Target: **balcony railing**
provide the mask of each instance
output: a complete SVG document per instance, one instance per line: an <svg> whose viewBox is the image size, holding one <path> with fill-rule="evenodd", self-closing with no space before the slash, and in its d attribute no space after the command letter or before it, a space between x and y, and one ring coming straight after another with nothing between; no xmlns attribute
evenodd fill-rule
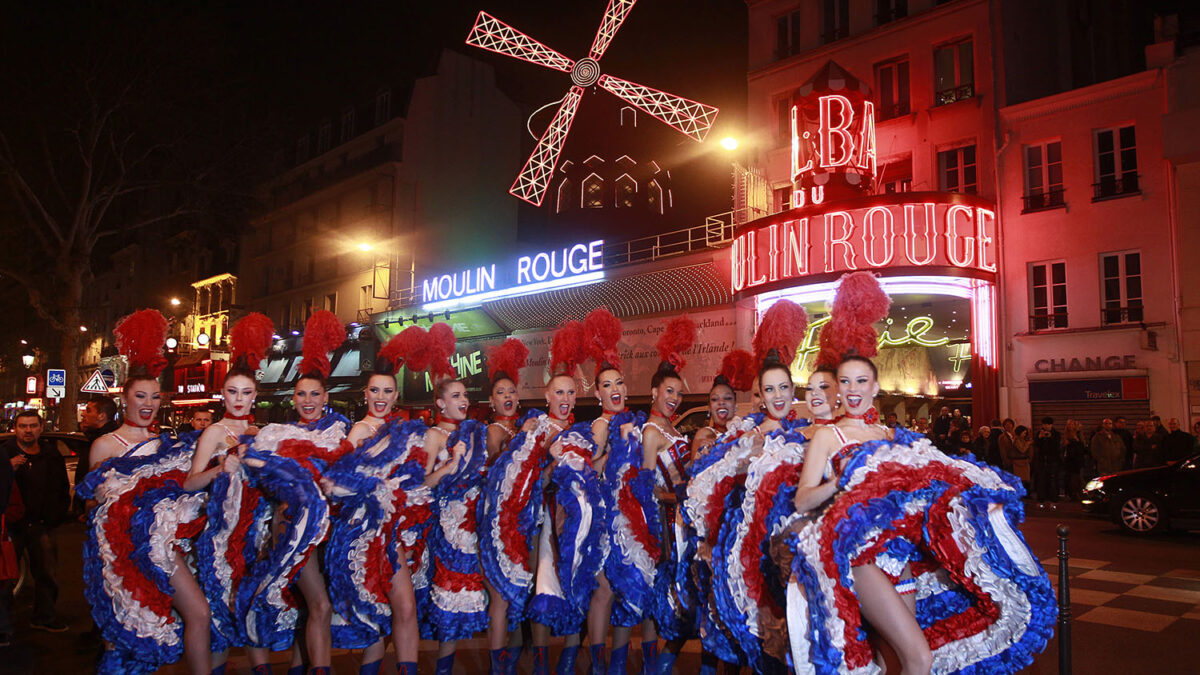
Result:
<svg viewBox="0 0 1200 675"><path fill-rule="evenodd" d="M1044 192L1038 192L1029 194L1023 197L1024 206L1023 213L1033 212L1038 211L1057 208L1065 206L1065 202L1063 198L1064 191L1061 187Z"/></svg>
<svg viewBox="0 0 1200 675"><path fill-rule="evenodd" d="M647 262L670 256L683 254L725 244L732 240L734 226L739 222L744 222L736 216L743 215L747 221L765 214L740 214L731 211L720 215L708 217L704 225L626 241L606 243L602 250L602 258L606 267L641 262Z"/></svg>
<svg viewBox="0 0 1200 675"><path fill-rule="evenodd" d="M937 92L936 97L936 105L940 106L972 98L975 94L973 84L965 84L953 88L947 89Z"/></svg>
<svg viewBox="0 0 1200 675"><path fill-rule="evenodd" d="M1068 315L1066 312L1054 313L1036 313L1030 316L1030 331L1034 332L1047 330L1068 328Z"/></svg>
<svg viewBox="0 0 1200 675"><path fill-rule="evenodd" d="M1144 308L1140 303L1124 307L1116 306L1105 306L1101 308L1101 315L1102 325L1108 326L1135 323L1133 324L1144 322Z"/></svg>
<svg viewBox="0 0 1200 675"><path fill-rule="evenodd" d="M1120 176L1109 176L1101 177L1100 181L1093 184L1094 192L1093 202L1102 200L1140 193L1139 176L1135 173L1127 173Z"/></svg>

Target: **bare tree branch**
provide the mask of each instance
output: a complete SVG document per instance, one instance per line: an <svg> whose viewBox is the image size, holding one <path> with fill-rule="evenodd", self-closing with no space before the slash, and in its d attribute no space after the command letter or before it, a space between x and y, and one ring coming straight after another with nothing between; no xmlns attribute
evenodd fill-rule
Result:
<svg viewBox="0 0 1200 675"><path fill-rule="evenodd" d="M42 318L49 322L58 331L63 331L67 329L61 321L61 312L59 307L48 301L42 290L43 284L38 280L8 266L0 265L0 276L6 276L19 284L27 291L31 304Z"/></svg>

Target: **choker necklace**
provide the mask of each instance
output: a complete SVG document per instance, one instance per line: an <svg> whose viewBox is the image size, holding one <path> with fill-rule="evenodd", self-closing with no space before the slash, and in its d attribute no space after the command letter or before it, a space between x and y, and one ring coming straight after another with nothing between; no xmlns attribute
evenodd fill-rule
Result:
<svg viewBox="0 0 1200 675"><path fill-rule="evenodd" d="M564 423L568 426L574 425L575 421L573 412L564 419L548 413L548 417L552 420L558 422Z"/></svg>
<svg viewBox="0 0 1200 675"><path fill-rule="evenodd" d="M381 420L386 420L387 416L386 415L382 416L378 416L373 414L372 412L368 412L368 413L367 417L376 419Z"/></svg>
<svg viewBox="0 0 1200 675"><path fill-rule="evenodd" d="M614 411L602 410L601 417L606 420L610 420L617 415L620 414L629 413L629 407L625 407L618 411Z"/></svg>
<svg viewBox="0 0 1200 675"><path fill-rule="evenodd" d="M123 421L123 426L127 426L133 429L148 429L154 423L152 422L145 425L141 425L134 423L131 419L127 418Z"/></svg>
<svg viewBox="0 0 1200 675"><path fill-rule="evenodd" d="M674 426L674 422L678 415L679 414L674 414L669 417L665 416L660 413L656 411L651 411L651 418L656 417L656 416L662 419L667 420L672 427Z"/></svg>
<svg viewBox="0 0 1200 675"><path fill-rule="evenodd" d="M862 420L868 424L877 424L880 418L877 410L873 405L864 413L860 415L853 414L849 412L844 413L843 418Z"/></svg>
<svg viewBox="0 0 1200 675"><path fill-rule="evenodd" d="M823 419L813 419L811 424L818 425L829 425L833 424L837 422L837 418L827 418Z"/></svg>
<svg viewBox="0 0 1200 675"><path fill-rule="evenodd" d="M435 425L440 424L446 424L451 425L457 429L463 420L451 420L444 417L439 416L439 417ZM447 431L444 428L443 431Z"/></svg>
<svg viewBox="0 0 1200 675"><path fill-rule="evenodd" d="M500 415L496 415L492 418L494 422L514 422L518 419L518 415L506 416Z"/></svg>
<svg viewBox="0 0 1200 675"><path fill-rule="evenodd" d="M239 415L233 415L228 413L222 416L222 420L244 421L253 420L253 414Z"/></svg>

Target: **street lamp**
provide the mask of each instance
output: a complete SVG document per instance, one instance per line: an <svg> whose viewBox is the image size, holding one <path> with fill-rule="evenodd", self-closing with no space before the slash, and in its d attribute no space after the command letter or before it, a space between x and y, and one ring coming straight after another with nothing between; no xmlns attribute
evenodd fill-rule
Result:
<svg viewBox="0 0 1200 675"><path fill-rule="evenodd" d="M27 370L32 368L33 364L35 360L35 356L32 352L32 350L26 350L21 356L21 361L24 366Z"/></svg>
<svg viewBox="0 0 1200 675"><path fill-rule="evenodd" d="M209 345L210 338L208 334L204 332L201 332L197 335L196 340L197 344L202 347Z"/></svg>
<svg viewBox="0 0 1200 675"><path fill-rule="evenodd" d="M88 331L88 329L85 325L81 325L79 328L80 332L84 332L84 333Z"/></svg>
<svg viewBox="0 0 1200 675"><path fill-rule="evenodd" d="M739 145L738 140L735 138L730 136L722 139L720 142L721 147L728 151L733 151L737 149Z"/></svg>
<svg viewBox="0 0 1200 675"><path fill-rule="evenodd" d="M172 297L169 302L173 307L177 307L181 305L181 300L177 297Z"/></svg>
<svg viewBox="0 0 1200 675"><path fill-rule="evenodd" d="M371 244L366 242L362 242L357 245L358 249L363 252L369 252L374 248Z"/></svg>

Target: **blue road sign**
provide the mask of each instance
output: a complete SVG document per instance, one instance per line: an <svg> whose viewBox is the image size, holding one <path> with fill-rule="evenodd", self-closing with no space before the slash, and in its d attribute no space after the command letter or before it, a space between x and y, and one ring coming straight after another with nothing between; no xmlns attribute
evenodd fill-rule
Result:
<svg viewBox="0 0 1200 675"><path fill-rule="evenodd" d="M47 386L55 386L64 387L66 384L66 371L63 369L48 369L47 371L46 382Z"/></svg>

